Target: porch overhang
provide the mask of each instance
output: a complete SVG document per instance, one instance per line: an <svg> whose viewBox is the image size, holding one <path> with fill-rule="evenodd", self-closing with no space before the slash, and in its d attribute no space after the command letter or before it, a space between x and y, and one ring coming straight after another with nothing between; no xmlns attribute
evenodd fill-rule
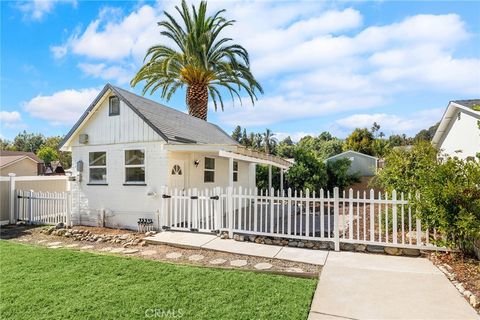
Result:
<svg viewBox="0 0 480 320"><path fill-rule="evenodd" d="M237 147L237 150L233 151L220 150L218 153L219 157L229 158L266 165L273 166L277 167L281 169L288 170L292 164L292 163L279 157L269 155L244 148Z"/></svg>

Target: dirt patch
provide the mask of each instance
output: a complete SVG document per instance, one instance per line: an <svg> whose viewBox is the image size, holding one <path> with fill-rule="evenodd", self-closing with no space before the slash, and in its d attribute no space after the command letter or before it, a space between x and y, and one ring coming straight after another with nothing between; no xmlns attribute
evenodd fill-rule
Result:
<svg viewBox="0 0 480 320"><path fill-rule="evenodd" d="M460 253L443 253L437 252L435 253L431 253L429 257L431 261L447 274L447 275L454 284L457 282L461 284L466 291L469 291L477 297L477 299L480 298L480 261ZM477 311L480 311L480 304L476 307ZM461 293L465 296L464 292ZM461 288L460 291L464 291Z"/></svg>
<svg viewBox="0 0 480 320"><path fill-rule="evenodd" d="M88 251L100 254L116 254L126 256L132 256L144 259L161 261L171 263L229 269L246 270L259 271L254 267L260 263L267 263L272 265L271 268L261 272L270 272L298 276L318 277L321 270L321 266L317 265L282 260L227 253L203 249L180 248L161 244L147 244L143 246L131 246L124 248L121 244L105 242L75 241L74 239L60 236L49 235L41 232L43 227L34 228L27 226L16 226L1 229L0 234L1 239L8 239L16 242L33 244L40 246L55 247L64 249ZM75 226L74 229L81 230L87 230L92 233L107 234L127 234L125 233L139 234L131 231L92 227L83 227ZM229 263L236 260L245 260L247 264L238 267ZM213 262L224 261L217 264Z"/></svg>

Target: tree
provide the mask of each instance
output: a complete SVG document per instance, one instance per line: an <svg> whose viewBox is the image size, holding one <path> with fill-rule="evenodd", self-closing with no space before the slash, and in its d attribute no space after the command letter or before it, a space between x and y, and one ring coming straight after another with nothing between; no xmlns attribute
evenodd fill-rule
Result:
<svg viewBox="0 0 480 320"><path fill-rule="evenodd" d="M277 139L274 137L275 135L271 130L267 128L265 132L264 134L263 132L263 142L264 150L266 154L270 154L274 149L277 143Z"/></svg>
<svg viewBox="0 0 480 320"><path fill-rule="evenodd" d="M12 149L16 151L20 151L31 152L36 153L45 142L45 138L42 134L38 134L28 133L24 130L15 137L13 142Z"/></svg>
<svg viewBox="0 0 480 320"><path fill-rule="evenodd" d="M371 129L372 134L376 137L377 137L377 133L379 133L380 128L381 128L379 124L375 122L374 122Z"/></svg>
<svg viewBox="0 0 480 320"><path fill-rule="evenodd" d="M232 138L238 142L240 142L242 131L242 130L241 126L237 125L234 130L232 134Z"/></svg>
<svg viewBox="0 0 480 320"><path fill-rule="evenodd" d="M351 150L359 152L370 155L373 155L372 143L374 140L373 134L369 130L365 128L361 129L357 128L346 138L343 149L344 151Z"/></svg>
<svg viewBox="0 0 480 320"><path fill-rule="evenodd" d="M51 163L53 161L58 160L59 156L58 157L58 152L53 148L48 146L44 146L40 148L37 153L37 156L41 159L47 164Z"/></svg>
<svg viewBox="0 0 480 320"><path fill-rule="evenodd" d="M422 140L427 141L431 141L440 123L438 121L436 124L432 126L427 129L424 129L417 133L414 138L415 141Z"/></svg>
<svg viewBox="0 0 480 320"><path fill-rule="evenodd" d="M71 152L67 152L61 151L59 149L60 144L64 137L60 136L53 136L45 139L43 146L47 146L52 148L56 150L58 154L58 159L62 165L64 169L70 168L72 163L71 154Z"/></svg>
<svg viewBox="0 0 480 320"><path fill-rule="evenodd" d="M327 184L327 177L325 164L317 158L312 151L301 149L303 148L296 148L294 155L295 162L289 169L286 174L286 178L289 186L295 189L302 190L307 188L311 190L318 190L325 187Z"/></svg>
<svg viewBox="0 0 480 320"><path fill-rule="evenodd" d="M294 156L295 145L294 144L289 135L284 140L280 141L280 142L277 147L276 150L277 155L284 158L293 158Z"/></svg>
<svg viewBox="0 0 480 320"><path fill-rule="evenodd" d="M343 158L335 161L328 161L326 164L327 182L327 186L328 190L333 190L334 187L339 187L340 190L342 190L356 182L360 182L359 176L355 174L349 174L348 169L350 168L351 162L348 158Z"/></svg>
<svg viewBox="0 0 480 320"><path fill-rule="evenodd" d="M264 93L262 87L256 80L251 72L248 52L240 45L230 43L231 38L220 38L222 31L234 24L234 20L228 20L221 15L226 11L222 9L211 16L207 16L207 1L201 1L198 10L194 5L190 11L185 0L182 0L181 7L175 7L182 19L179 23L170 13L164 12L166 19L157 24L162 28L161 34L174 42L175 48L160 44L148 49L145 59L149 59L141 68L131 82L132 87L144 80L143 95L148 91L152 94L161 88L161 97L168 101L177 90L186 86L186 100L189 114L207 121L209 95L213 102L216 111L218 102L224 110L221 88L228 92L234 101L236 97L241 102L240 92L246 92L253 105L257 97L256 92Z"/></svg>

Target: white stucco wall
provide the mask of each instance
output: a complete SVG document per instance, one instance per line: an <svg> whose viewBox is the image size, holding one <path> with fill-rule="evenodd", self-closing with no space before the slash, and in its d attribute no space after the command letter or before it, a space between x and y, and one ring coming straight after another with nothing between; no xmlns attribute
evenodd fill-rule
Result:
<svg viewBox="0 0 480 320"><path fill-rule="evenodd" d="M456 156L462 159L469 157L474 157L480 150L480 130L478 127L477 122L479 119L470 114L464 112L464 111L460 111L460 119L457 117L451 121L447 131L443 136L443 141L439 144L439 148L445 153L451 156Z"/></svg>

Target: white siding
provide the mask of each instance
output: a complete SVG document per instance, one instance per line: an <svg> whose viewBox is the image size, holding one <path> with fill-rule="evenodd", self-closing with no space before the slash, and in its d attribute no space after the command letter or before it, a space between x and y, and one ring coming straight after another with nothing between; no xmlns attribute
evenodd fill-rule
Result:
<svg viewBox="0 0 480 320"><path fill-rule="evenodd" d="M449 155L458 157L464 159L468 157L474 157L480 150L480 130L477 123L478 119L471 115L461 111L459 120L457 116L451 120L448 130L444 134L443 140L440 144L440 149Z"/></svg>
<svg viewBox="0 0 480 320"><path fill-rule="evenodd" d="M120 114L116 116L109 116L109 101L108 96L101 102L100 107L96 110L94 114L72 139L72 146L79 146L78 134L88 134L89 138L88 145L94 145L118 143L144 142L147 141L163 141L163 139L129 107L122 101L120 101Z"/></svg>
<svg viewBox="0 0 480 320"><path fill-rule="evenodd" d="M74 175L78 173L76 169L76 163L81 160L84 165L81 182L73 182L74 197L73 201L74 213L74 223L85 224L93 224L97 222L102 209L107 211L106 225L112 227L125 227L134 228L139 218L154 218L159 206L159 197L148 196L147 192L151 191L159 193L162 186L167 185L167 154L161 142L146 142L144 143L135 143L88 146L81 146L73 147L72 156ZM124 185L125 180L124 149L145 149L145 179L146 186L128 186ZM107 155L107 185L89 185L89 153L93 151L105 151Z"/></svg>
<svg viewBox="0 0 480 320"><path fill-rule="evenodd" d="M228 159L221 157L214 153L207 153L175 152L169 152L169 168L171 169L175 163L176 160L180 160L184 161L186 174L185 188L199 188L201 189L217 187L228 187ZM235 188L240 186L245 187L255 186L254 175L253 178L249 170L249 162L242 161L238 161L238 181L233 183ZM215 183L204 183L204 157L210 157L215 159ZM192 163L196 160L201 161L197 167Z"/></svg>

